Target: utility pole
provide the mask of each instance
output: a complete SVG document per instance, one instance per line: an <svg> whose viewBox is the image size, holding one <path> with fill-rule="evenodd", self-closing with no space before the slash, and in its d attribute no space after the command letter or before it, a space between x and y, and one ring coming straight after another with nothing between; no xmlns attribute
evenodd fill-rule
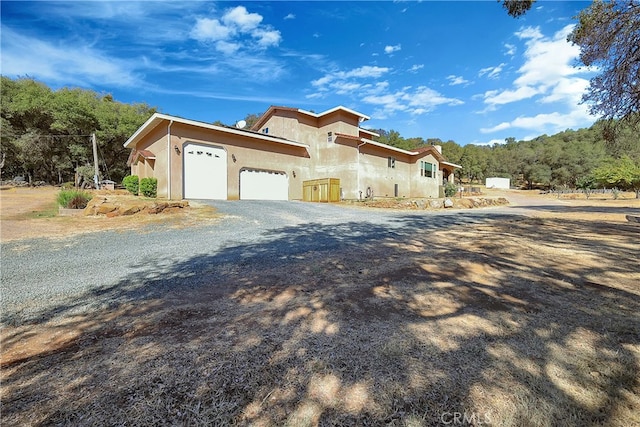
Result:
<svg viewBox="0 0 640 427"><path fill-rule="evenodd" d="M94 158L94 180L95 188L99 190L99 168L98 163L97 142L95 133L92 133L93 156Z"/></svg>

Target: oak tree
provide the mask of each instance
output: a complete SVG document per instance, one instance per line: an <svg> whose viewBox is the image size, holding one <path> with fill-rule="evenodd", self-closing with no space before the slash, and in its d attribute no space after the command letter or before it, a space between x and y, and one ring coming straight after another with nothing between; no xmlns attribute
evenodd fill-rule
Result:
<svg viewBox="0 0 640 427"><path fill-rule="evenodd" d="M591 113L611 121L610 124L619 123L613 119L622 119L636 124L640 122L640 81L640 1L633 0L604 2L596 0L587 8L580 12L577 25L568 37L568 41L572 42L580 47L580 60L584 65L595 68L599 73L591 79L587 92L583 96L583 101L589 105Z"/></svg>

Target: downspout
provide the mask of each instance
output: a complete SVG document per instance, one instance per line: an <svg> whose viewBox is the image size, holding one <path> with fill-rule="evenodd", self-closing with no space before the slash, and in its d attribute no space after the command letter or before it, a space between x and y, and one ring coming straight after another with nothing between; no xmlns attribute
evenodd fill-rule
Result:
<svg viewBox="0 0 640 427"><path fill-rule="evenodd" d="M173 120L171 120L168 125L167 134L167 198L171 201L171 127L173 123Z"/></svg>
<svg viewBox="0 0 640 427"><path fill-rule="evenodd" d="M363 141L361 144L357 145L357 192L358 200L361 200L361 197L362 193L360 189L361 188L360 183L360 148L361 146L366 144L366 141Z"/></svg>

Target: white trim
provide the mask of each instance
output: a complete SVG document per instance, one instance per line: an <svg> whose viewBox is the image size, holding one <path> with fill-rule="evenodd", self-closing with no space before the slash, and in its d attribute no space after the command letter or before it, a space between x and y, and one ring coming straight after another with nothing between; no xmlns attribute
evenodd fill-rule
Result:
<svg viewBox="0 0 640 427"><path fill-rule="evenodd" d="M360 128L358 128L359 132L367 133L367 134L377 137L381 136L377 133L366 129Z"/></svg>
<svg viewBox="0 0 640 427"><path fill-rule="evenodd" d="M318 118L325 115L332 113L336 111L341 110L357 116L361 118L361 121L365 121L370 119L370 117L351 109L345 107L340 105L340 106L335 107L320 113L314 113L306 110L300 109L297 110L298 112L312 116Z"/></svg>
<svg viewBox="0 0 640 427"><path fill-rule="evenodd" d="M366 144L374 145L375 146L405 154L410 155L417 155L421 152L417 152L409 151L395 147L389 145L364 138L360 138L360 141Z"/></svg>
<svg viewBox="0 0 640 427"><path fill-rule="evenodd" d="M175 121L171 120L168 125L167 130L167 198L171 200L171 166L172 168L171 161L172 154L171 139L171 127L174 122Z"/></svg>
<svg viewBox="0 0 640 427"><path fill-rule="evenodd" d="M201 122L158 113L154 113L123 145L127 148L133 148L138 139L153 129L156 125L165 120L174 122L227 133L237 135L250 137L255 139L308 149L310 147L306 144L252 132L244 131L233 128L229 128Z"/></svg>
<svg viewBox="0 0 640 427"><path fill-rule="evenodd" d="M441 164L454 167L455 168L459 168L461 169L462 167L463 166L452 163L444 161L443 161L439 163L441 163Z"/></svg>

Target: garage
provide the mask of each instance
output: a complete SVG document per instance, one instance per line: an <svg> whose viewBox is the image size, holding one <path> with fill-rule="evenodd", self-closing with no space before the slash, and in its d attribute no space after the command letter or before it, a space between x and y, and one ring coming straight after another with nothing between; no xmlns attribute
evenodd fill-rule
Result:
<svg viewBox="0 0 640 427"><path fill-rule="evenodd" d="M245 200L288 200L288 176L283 172L248 169L243 169L240 173L240 199Z"/></svg>
<svg viewBox="0 0 640 427"><path fill-rule="evenodd" d="M227 154L225 149L220 147L192 143L188 143L184 145L183 153L184 189L184 198L189 199L210 199L227 200Z"/></svg>

